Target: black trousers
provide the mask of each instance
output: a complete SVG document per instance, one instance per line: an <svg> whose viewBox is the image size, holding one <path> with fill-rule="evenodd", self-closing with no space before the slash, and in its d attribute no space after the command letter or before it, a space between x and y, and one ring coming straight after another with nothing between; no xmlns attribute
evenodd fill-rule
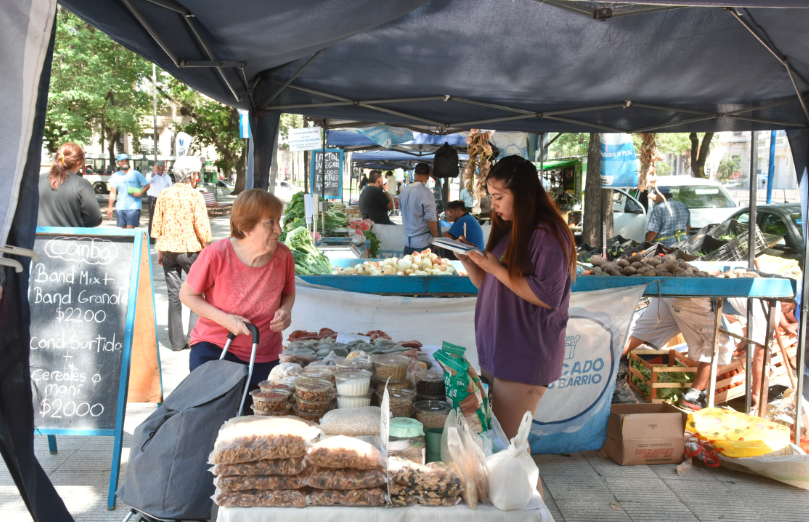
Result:
<svg viewBox="0 0 809 522"><path fill-rule="evenodd" d="M155 210L157 198L148 195L148 233L150 242L154 241L151 236L153 218Z"/></svg>
<svg viewBox="0 0 809 522"><path fill-rule="evenodd" d="M197 258L200 252L182 253L162 252L162 259L163 268L166 282L169 305L168 320L168 327L169 339L172 350L179 351L186 347L186 333L183 328L182 311L182 304L179 297L179 292L183 281L182 276L183 272L188 274L193 263ZM190 315L188 333L194 328L199 317L195 312L191 311Z"/></svg>

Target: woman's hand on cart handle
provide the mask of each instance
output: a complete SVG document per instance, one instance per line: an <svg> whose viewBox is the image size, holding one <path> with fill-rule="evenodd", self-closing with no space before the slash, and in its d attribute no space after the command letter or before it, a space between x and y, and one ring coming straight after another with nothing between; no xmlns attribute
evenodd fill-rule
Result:
<svg viewBox="0 0 809 522"><path fill-rule="evenodd" d="M279 308L275 313L273 318L270 324L270 330L277 332L281 332L290 326L291 322L291 312L284 308Z"/></svg>
<svg viewBox="0 0 809 522"><path fill-rule="evenodd" d="M251 335L251 330L245 325L251 322L247 319L238 315L226 314L223 326L236 336L243 335Z"/></svg>

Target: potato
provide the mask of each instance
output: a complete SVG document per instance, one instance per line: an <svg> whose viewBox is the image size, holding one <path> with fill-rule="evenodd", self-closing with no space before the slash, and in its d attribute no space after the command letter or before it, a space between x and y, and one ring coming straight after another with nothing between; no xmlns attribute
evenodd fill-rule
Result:
<svg viewBox="0 0 809 522"><path fill-rule="evenodd" d="M687 265L686 261L682 259L677 259L676 261L680 267L681 268L685 269Z"/></svg>
<svg viewBox="0 0 809 522"><path fill-rule="evenodd" d="M622 276L623 274L616 269L612 268L609 268L605 270L607 274L608 274L612 276Z"/></svg>
<svg viewBox="0 0 809 522"><path fill-rule="evenodd" d="M675 277L685 277L688 275L686 271L683 269L678 269L674 274Z"/></svg>
<svg viewBox="0 0 809 522"><path fill-rule="evenodd" d="M656 267L660 265L661 263L661 258L655 257L653 257L649 259L648 262L651 266Z"/></svg>
<svg viewBox="0 0 809 522"><path fill-rule="evenodd" d="M642 262L643 258L643 257L640 253L636 253L629 258L630 263Z"/></svg>
<svg viewBox="0 0 809 522"><path fill-rule="evenodd" d="M637 269L632 266L628 266L623 268L625 269L623 270L625 275L634 275L637 273Z"/></svg>
<svg viewBox="0 0 809 522"><path fill-rule="evenodd" d="M606 271L610 269L616 270L620 268L618 264L613 262L609 262L602 265L601 266L602 270Z"/></svg>
<svg viewBox="0 0 809 522"><path fill-rule="evenodd" d="M676 261L671 262L671 261L661 265L662 268L673 274L678 270L680 269L680 268Z"/></svg>
<svg viewBox="0 0 809 522"><path fill-rule="evenodd" d="M601 266L606 263L606 259L603 256L599 255L595 255L590 258L590 262L594 267L597 266Z"/></svg>
<svg viewBox="0 0 809 522"><path fill-rule="evenodd" d="M667 277L671 276L671 273L666 270L661 269L657 269L656 271L655 269L655 276L660 277Z"/></svg>
<svg viewBox="0 0 809 522"><path fill-rule="evenodd" d="M661 258L663 263L677 262L677 257L673 254L667 254Z"/></svg>
<svg viewBox="0 0 809 522"><path fill-rule="evenodd" d="M630 266L630 262L625 259L621 259L617 261L618 266L619 266L623 268Z"/></svg>
<svg viewBox="0 0 809 522"><path fill-rule="evenodd" d="M637 270L643 267L645 265L641 262L635 261L636 262L632 262L630 266L631 266Z"/></svg>
<svg viewBox="0 0 809 522"><path fill-rule="evenodd" d="M709 277L707 273L700 271L696 271L694 275L697 277Z"/></svg>

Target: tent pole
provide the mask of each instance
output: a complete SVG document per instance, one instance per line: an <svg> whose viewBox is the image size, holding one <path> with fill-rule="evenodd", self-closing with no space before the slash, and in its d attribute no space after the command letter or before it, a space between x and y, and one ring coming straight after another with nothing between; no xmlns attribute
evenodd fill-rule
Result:
<svg viewBox="0 0 809 522"><path fill-rule="evenodd" d="M775 157L775 152L777 136L777 131L771 131L770 144L769 164L768 168L767 191L766 204L772 204L772 197L774 177Z"/></svg>
<svg viewBox="0 0 809 522"><path fill-rule="evenodd" d="M757 183L757 131L751 131L751 153L750 157L749 192L748 255L748 265L749 269L755 269L756 227ZM746 373L745 377L746 389L746 399L745 403L746 411L749 415L752 405L752 398L753 388L752 384L753 356L756 346L748 342L746 353ZM753 318L755 299L747 298L747 339L753 339ZM759 406L764 403L764 398L759 396ZM770 349L766 345L765 350ZM762 383L764 378L762 374Z"/></svg>
<svg viewBox="0 0 809 522"><path fill-rule="evenodd" d="M263 110L279 95L315 60L325 49L322 49L318 51L305 63L287 80L281 86L263 105L262 103L261 109Z"/></svg>

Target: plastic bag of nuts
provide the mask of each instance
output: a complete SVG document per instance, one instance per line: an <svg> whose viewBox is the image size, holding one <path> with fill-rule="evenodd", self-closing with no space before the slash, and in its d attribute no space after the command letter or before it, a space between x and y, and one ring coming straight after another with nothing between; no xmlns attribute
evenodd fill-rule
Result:
<svg viewBox="0 0 809 522"><path fill-rule="evenodd" d="M309 504L313 506L330 506L334 505L351 506L361 506L365 507L376 506L382 506L386 504L385 498L386 494L385 488L379 488L344 490L313 490L309 496Z"/></svg>
<svg viewBox="0 0 809 522"><path fill-rule="evenodd" d="M214 481L214 485L221 490L236 491L259 490L282 490L299 489L307 486L308 480L308 473L304 472L297 475L280 476L282 475L268 476L257 475L247 476L231 476L215 477Z"/></svg>
<svg viewBox="0 0 809 522"><path fill-rule="evenodd" d="M304 456L312 441L320 435L321 431L318 425L293 417L264 417L249 416L230 419L220 429L213 450L209 456L209 464L250 462L271 459L284 459Z"/></svg>
<svg viewBox="0 0 809 522"><path fill-rule="evenodd" d="M274 491L264 490L234 491L229 491L217 489L213 497L214 502L221 507L305 507L308 489L288 490L278 490Z"/></svg>
<svg viewBox="0 0 809 522"><path fill-rule="evenodd" d="M325 468L348 468L364 470L385 469L385 460L380 450L368 443L347 436L334 436L314 444L307 452L308 461L313 465Z"/></svg>
<svg viewBox="0 0 809 522"><path fill-rule="evenodd" d="M312 488L337 490L360 489L385 486L387 482L387 478L385 472L379 469L371 470L339 469L314 467L308 478L308 483Z"/></svg>
<svg viewBox="0 0 809 522"><path fill-rule="evenodd" d="M297 458L265 460L253 462L230 464L218 464L212 467L209 471L218 476L238 476L261 475L297 475L307 468L307 463L306 459L302 457Z"/></svg>

